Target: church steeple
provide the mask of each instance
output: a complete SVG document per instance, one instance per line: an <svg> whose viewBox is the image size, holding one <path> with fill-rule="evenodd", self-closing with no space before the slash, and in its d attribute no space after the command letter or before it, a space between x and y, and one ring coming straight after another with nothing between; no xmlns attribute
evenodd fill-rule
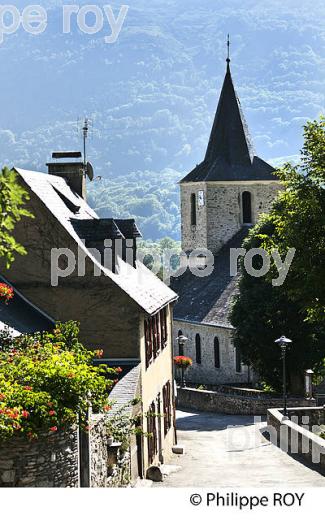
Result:
<svg viewBox="0 0 325 520"><path fill-rule="evenodd" d="M234 87L230 66L230 42L228 34L227 47L226 72L214 121L208 144L204 161L186 176L181 182L222 181L276 180L273 174L274 168L255 155L254 149L242 108Z"/></svg>
<svg viewBox="0 0 325 520"><path fill-rule="evenodd" d="M211 134L205 158L206 161L211 162L219 158L223 159L230 165L234 165L251 166L254 156L254 151L247 125L241 107L240 102L234 87L230 69L230 43L228 34L227 49L228 47L227 60L227 69Z"/></svg>

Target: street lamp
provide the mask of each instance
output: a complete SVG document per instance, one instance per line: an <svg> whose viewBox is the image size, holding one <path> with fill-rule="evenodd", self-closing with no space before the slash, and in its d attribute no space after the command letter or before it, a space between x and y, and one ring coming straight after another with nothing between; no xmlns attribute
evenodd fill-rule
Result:
<svg viewBox="0 0 325 520"><path fill-rule="evenodd" d="M188 340L188 338L182 334L180 334L177 338L178 345L179 349L179 355L184 355L184 347L185 345ZM185 388L186 384L185 379L185 370L184 366L181 366L181 387L184 388Z"/></svg>
<svg viewBox="0 0 325 520"><path fill-rule="evenodd" d="M310 369L309 369L305 371L305 397L308 399L312 399L313 397L313 391L312 380L314 373L314 371Z"/></svg>
<svg viewBox="0 0 325 520"><path fill-rule="evenodd" d="M275 343L279 345L281 347L281 351L283 363L283 390L284 410L284 417L287 417L287 401L286 380L286 352L287 348L292 342L293 341L289 339L284 336L282 336L276 340L275 339Z"/></svg>

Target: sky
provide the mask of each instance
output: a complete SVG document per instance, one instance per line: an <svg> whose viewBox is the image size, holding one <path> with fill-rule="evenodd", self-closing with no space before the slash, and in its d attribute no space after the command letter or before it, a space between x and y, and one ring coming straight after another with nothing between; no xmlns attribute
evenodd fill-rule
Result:
<svg viewBox="0 0 325 520"><path fill-rule="evenodd" d="M309 119L313 119L324 113L325 97L325 4L323 0L229 0L225 1L215 0L130 0L127 14L116 43L105 43L104 38L111 32L106 18L102 31L90 36L78 30L76 17L72 18L70 34L62 34L62 3L54 0L41 3L48 13L48 26L39 36L28 34L21 28L13 34L5 35L0 47L0 72L1 76L0 149L3 164L43 170L54 149L81 149L81 134L77 121L87 115L93 122L88 147L88 154L97 174L106 178L116 178L139 172L151 172L154 177L169 171L179 172L179 179L203 159L225 71L227 32L231 39L231 68L233 77L258 155L276 164L289 157L295 160L302 144L302 126ZM80 6L93 4L102 9L104 5L112 5L116 17L123 2L94 1L78 2ZM21 11L29 2L11 1ZM89 26L95 20L89 16Z"/></svg>

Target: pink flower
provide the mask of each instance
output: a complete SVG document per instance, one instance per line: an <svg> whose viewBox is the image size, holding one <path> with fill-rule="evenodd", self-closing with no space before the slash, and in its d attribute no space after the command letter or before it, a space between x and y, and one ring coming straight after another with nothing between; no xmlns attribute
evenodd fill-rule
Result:
<svg viewBox="0 0 325 520"><path fill-rule="evenodd" d="M53 410L50 410L49 413L50 416L55 416L56 414L57 413Z"/></svg>
<svg viewBox="0 0 325 520"><path fill-rule="evenodd" d="M57 426L54 426L50 428L49 431L54 432L56 432L58 430Z"/></svg>
<svg viewBox="0 0 325 520"><path fill-rule="evenodd" d="M30 415L28 411L24 410L23 410L21 414L23 418L26 418L26 420L29 416Z"/></svg>

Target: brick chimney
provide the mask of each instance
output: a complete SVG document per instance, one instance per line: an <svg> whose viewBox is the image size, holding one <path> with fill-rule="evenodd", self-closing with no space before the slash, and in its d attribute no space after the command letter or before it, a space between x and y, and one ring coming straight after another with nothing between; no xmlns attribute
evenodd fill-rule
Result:
<svg viewBox="0 0 325 520"><path fill-rule="evenodd" d="M85 200L86 200L86 183L84 163L80 160L83 155L79 152L54 152L51 157L57 160L62 159L62 162L53 162L47 163L48 170L48 174L65 178L70 188ZM71 159L79 159L79 161L71 161Z"/></svg>

